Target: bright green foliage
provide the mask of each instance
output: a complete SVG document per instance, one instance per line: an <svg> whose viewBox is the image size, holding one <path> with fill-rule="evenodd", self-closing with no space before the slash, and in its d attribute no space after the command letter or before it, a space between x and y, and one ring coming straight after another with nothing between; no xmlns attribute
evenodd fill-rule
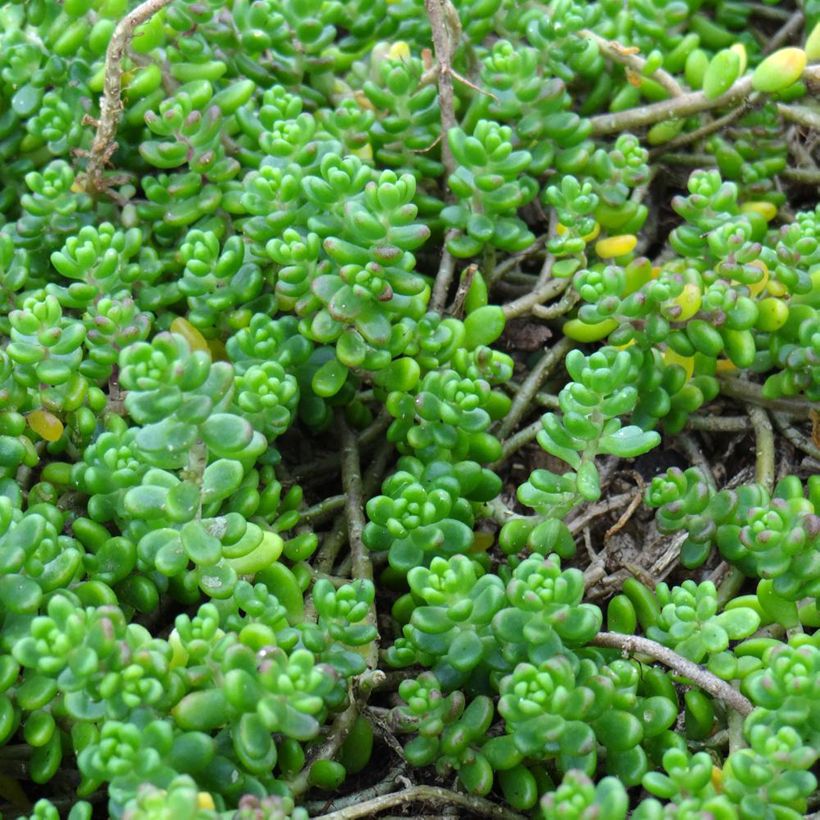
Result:
<svg viewBox="0 0 820 820"><path fill-rule="evenodd" d="M685 528L690 534L683 550L683 559L689 566L698 566L708 556L711 544L716 543L726 558L739 564L743 571L771 581L772 593L779 598L794 601L816 595L818 579L818 533L816 509L817 479L813 476L808 483L807 492L795 476L786 477L777 485L773 499L758 485L745 485L735 491L725 490L715 492L695 467L684 473L674 467L665 476L656 478L647 492L647 502L658 509L658 524L663 531L672 532Z"/></svg>
<svg viewBox="0 0 820 820"><path fill-rule="evenodd" d="M612 454L621 457L634 457L654 447L659 440L658 434L632 425L623 426L620 418L633 410L638 398L638 390L631 384L631 361L628 353L607 347L586 358L579 350L570 351L565 364L573 380L558 394L562 416L549 412L542 417L542 429L537 438L540 445L550 454L568 464L571 469L559 475L546 469L534 470L526 482L519 487L517 495L520 502L536 510L538 514L534 521L511 520L500 535L506 552L518 551L524 545L543 553L553 550L568 558L574 551L574 544L568 530L561 520L580 500L595 501L600 497L600 482L595 460L597 455Z"/></svg>
<svg viewBox="0 0 820 820"><path fill-rule="evenodd" d="M533 160L529 152L513 149L511 129L488 120L479 120L471 134L466 134L462 129L454 128L448 134L450 148L458 165L447 184L461 203L443 209L442 217L448 226L459 229L460 233L448 242L448 250L459 258L476 256L486 245L509 252L522 251L534 241L534 237L523 222L514 215L517 209L531 201L537 193L537 186L531 177L522 175Z"/></svg>
<svg viewBox="0 0 820 820"><path fill-rule="evenodd" d="M754 672L744 679L743 687L757 707L748 720L747 730L754 726L789 726L803 738L808 746L817 748L820 731L820 712L817 691L820 681L818 673L820 664L820 650L809 642L798 646L778 644L767 650L763 657L763 668Z"/></svg>
<svg viewBox="0 0 820 820"><path fill-rule="evenodd" d="M370 520L362 535L367 547L374 550L388 550L388 558L393 568L405 572L426 562L428 556L466 553L472 545L476 506L481 502L489 500L497 494L501 482L494 473L474 462L459 462L453 465L443 462L432 462L426 465L417 459L405 457L398 462L398 470L386 479L382 487L383 495L373 497L367 503L367 512Z"/></svg>
<svg viewBox="0 0 820 820"><path fill-rule="evenodd" d="M416 680L403 681L399 694L408 703L393 710L393 720L400 731L413 731L419 734L404 746L407 759L413 766L427 766L435 763L438 773L444 774L455 769L461 782L468 791L483 795L489 791L493 783L493 770L487 759L479 750L495 715L492 702L487 696L478 696L466 706L460 691L445 697L435 676L425 672Z"/></svg>
<svg viewBox="0 0 820 820"><path fill-rule="evenodd" d="M713 761L707 752L702 752L692 755L679 749L671 749L664 754L663 764L666 774L654 772L645 775L641 783L648 792L670 802L665 809L658 800L650 798L640 803L633 816L647 820L669 817L694 818L708 814L717 819L733 820L738 814L731 801L716 784Z"/></svg>
<svg viewBox="0 0 820 820"><path fill-rule="evenodd" d="M398 41L388 48L386 42L381 52L374 50L367 74L361 77L361 91L375 110L369 117L374 121L369 141L374 159L388 167L404 169L424 177L438 177L443 169L437 159L428 155L427 150L437 137L438 117L437 103L438 91L435 84L421 82L424 71L423 61L417 56L410 54L406 44ZM359 81L358 72L354 66L354 78Z"/></svg>
<svg viewBox="0 0 820 820"><path fill-rule="evenodd" d="M753 609L740 607L718 614L717 589L713 583L707 581L699 584L687 579L680 587L671 588L663 582L656 587L655 593L661 613L657 623L647 629L647 636L673 649L682 656L699 663L709 655L725 651L731 642L750 636L760 624L760 617Z"/></svg>
<svg viewBox="0 0 820 820"><path fill-rule="evenodd" d="M373 785L374 725L409 734L405 757L461 790L536 817L798 817L808 812L818 740L818 487L792 449L813 453L806 404L820 397L819 234L810 138L820 5L792 3L454 0L438 4L447 30L434 32L423 0L174 0L140 24L106 66L108 44L137 0L14 0L0 5L0 749L0 813L49 819L90 817L306 820L305 801L332 800ZM726 395L750 394L789 433L795 469L771 494L754 482L719 490L697 470L672 470L654 479L646 494L661 534L686 533L680 562L653 591L625 573L648 572L645 512L577 508L623 492L623 477L658 473L647 453L726 388ZM609 630L655 639L744 692L753 702L742 749L727 705L658 665L595 645L605 608ZM114 64L122 68L113 133L103 147L94 138ZM588 346L528 377L533 361L562 337ZM658 120L658 102L675 109L699 89L712 109ZM705 576L714 545L733 569L720 593ZM755 89L750 110L719 102L735 80ZM395 699L384 665L413 669ZM753 449L742 443L726 461L746 467ZM769 56L762 52L780 29L790 42ZM574 543L586 523L591 564ZM710 433L709 453L723 453L722 433ZM745 593L717 605L738 579ZM530 426L536 404L552 411Z"/></svg>
<svg viewBox="0 0 820 820"><path fill-rule="evenodd" d="M571 770L565 774L561 783L555 791L545 794L541 802L541 810L544 820L585 820L596 816L604 820L621 820L626 817L628 806L628 799L623 786L616 778L610 777L603 778L597 785L586 775L578 770Z"/></svg>
<svg viewBox="0 0 820 820"><path fill-rule="evenodd" d="M808 797L817 787L816 777L808 771L814 765L818 755L816 748L804 745L798 733L790 727L781 727L773 735L767 727L760 726L751 729L749 733L750 748L737 751L729 757L724 766L723 777L723 787L728 797L738 805L740 816L757 816L768 811L774 811L784 818L798 818L805 815Z"/></svg>

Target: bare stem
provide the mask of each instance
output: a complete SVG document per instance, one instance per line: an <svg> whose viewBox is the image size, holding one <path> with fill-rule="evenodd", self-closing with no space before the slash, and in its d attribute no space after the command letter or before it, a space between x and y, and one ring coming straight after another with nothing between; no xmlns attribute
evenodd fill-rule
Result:
<svg viewBox="0 0 820 820"><path fill-rule="evenodd" d="M320 502L311 506L300 512L300 523L314 525L319 524L343 508L345 504L345 495L335 495L327 498Z"/></svg>
<svg viewBox="0 0 820 820"><path fill-rule="evenodd" d="M382 682L385 674L380 670L367 670L359 677L351 688L350 695L350 703L346 709L337 715L332 724L328 736L312 753L309 760L303 768L288 784L293 795L297 797L309 789L309 775L312 764L319 760L330 760L334 758L352 729L363 705L376 685Z"/></svg>
<svg viewBox="0 0 820 820"><path fill-rule="evenodd" d="M810 438L803 435L793 426L790 423L788 417L776 412L772 414L775 425L784 436L796 449L800 450L810 457L820 461L820 449Z"/></svg>
<svg viewBox="0 0 820 820"><path fill-rule="evenodd" d="M702 91L694 92L649 105L614 113L603 114L592 118L593 134L599 136L612 134L653 125L664 120L688 117L708 110L733 107L737 105L752 93L752 75L748 74L736 81L725 93L714 99L709 99ZM804 70L803 79L810 84L817 84L820 80L820 65L810 65Z"/></svg>
<svg viewBox="0 0 820 820"><path fill-rule="evenodd" d="M310 478L326 477L330 474L334 474L340 463L340 453L333 453L317 458L293 469L294 478L302 482ZM387 411L383 410L366 429L362 431L358 438L358 445L360 449L365 449L382 439L386 430L394 420Z"/></svg>
<svg viewBox="0 0 820 820"><path fill-rule="evenodd" d="M441 124L441 155L447 179L455 172L455 163L450 146L448 136L450 129L456 126L454 102L452 58L461 34L461 27L457 13L450 0L425 0L425 6L431 27L435 54L438 65L437 75ZM433 288L429 308L434 311L442 311L452 282L454 270L454 259L446 247L448 240L458 232L450 229L446 234L439 268Z"/></svg>
<svg viewBox="0 0 820 820"><path fill-rule="evenodd" d="M792 39L800 30L803 25L805 17L802 10L797 10L792 15L774 35L768 40L763 49L763 55L770 54Z"/></svg>
<svg viewBox="0 0 820 820"><path fill-rule="evenodd" d="M687 420L687 425L690 429L694 430L710 432L742 432L747 431L749 422L747 417L743 416L713 416L693 415Z"/></svg>
<svg viewBox="0 0 820 820"><path fill-rule="evenodd" d="M574 341L565 336L551 348L547 350L522 384L513 401L509 411L498 429L499 438L505 438L509 435L532 405L534 397L544 381L575 345Z"/></svg>
<svg viewBox="0 0 820 820"><path fill-rule="evenodd" d="M760 95L752 94L749 98L736 108L726 114L691 131L682 134L650 150L649 155L651 160L661 155L689 145L723 129L740 118L750 110L758 99Z"/></svg>
<svg viewBox="0 0 820 820"><path fill-rule="evenodd" d="M369 553L362 540L362 533L364 528L363 493L359 452L356 438L345 421L341 409L337 413L337 427L340 433L342 464L342 485L346 496L345 505L349 545L352 563L352 577L357 580L373 581L373 569ZM366 659L369 669L374 670L378 663L378 647L376 639L368 647ZM367 622L376 627L377 621L374 603L370 609Z"/></svg>
<svg viewBox="0 0 820 820"><path fill-rule="evenodd" d="M455 259L447 248L447 243L460 233L457 229L451 229L446 232L442 248L440 263L434 283L430 301L430 309L439 312L443 310L454 277L455 265Z"/></svg>
<svg viewBox="0 0 820 820"><path fill-rule="evenodd" d="M502 820L525 820L523 815L481 797L459 793L440 787L428 785L417 785L402 791L380 796L318 817L313 820L355 820L355 818L367 817L396 806L405 806L419 802L442 806L453 806L463 810L463 816L473 816L491 818Z"/></svg>
<svg viewBox="0 0 820 820"><path fill-rule="evenodd" d="M96 193L104 190L103 170L116 149L116 134L121 113L123 109L121 97L122 85L122 60L137 27L148 20L161 9L169 4L172 0L145 0L120 20L111 37L105 58L103 95L100 102L100 116L95 136L90 149L85 181L86 190L90 193Z"/></svg>
<svg viewBox="0 0 820 820"><path fill-rule="evenodd" d="M325 800L308 802L305 807L313 814L318 814L322 812L334 812L394 791L398 779L403 775L407 764L402 762L390 769L383 779L373 785L351 794L335 799L329 803Z"/></svg>
<svg viewBox="0 0 820 820"><path fill-rule="evenodd" d="M755 480L771 493L774 487L775 469L774 438L771 422L766 412L761 408L753 405L748 407L748 412L755 434Z"/></svg>
<svg viewBox="0 0 820 820"><path fill-rule="evenodd" d="M643 75L646 67L647 61L638 53L637 49L625 46L620 43L603 38L590 30L581 30L579 34L595 41L601 52L615 62L619 63L638 75ZM681 96L684 92L674 77L660 67L649 75L673 97Z"/></svg>
<svg viewBox="0 0 820 820"><path fill-rule="evenodd" d="M590 642L595 646L618 649L629 654L644 654L662 663L681 675L690 679L706 692L722 700L729 706L743 716L749 715L753 708L752 703L736 689L707 670L656 642L642 637L609 632L601 632Z"/></svg>
<svg viewBox="0 0 820 820"><path fill-rule="evenodd" d="M502 453L501 458L492 466L497 467L513 454L527 444L535 439L537 435L543 428L540 418L539 418L506 439L502 443Z"/></svg>
<svg viewBox="0 0 820 820"><path fill-rule="evenodd" d="M798 399L783 398L777 399L768 399L763 396L761 385L743 379L731 377L719 377L721 393L732 398L740 400L794 417L804 419L809 418L811 407L809 402Z"/></svg>
<svg viewBox="0 0 820 820"><path fill-rule="evenodd" d="M777 107L778 112L784 119L813 131L820 131L820 115L813 109L806 106L792 104L790 105L779 103Z"/></svg>

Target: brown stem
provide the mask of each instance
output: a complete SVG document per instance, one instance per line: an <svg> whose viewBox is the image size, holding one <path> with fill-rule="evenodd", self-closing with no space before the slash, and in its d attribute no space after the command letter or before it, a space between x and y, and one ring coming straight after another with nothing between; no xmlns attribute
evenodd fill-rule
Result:
<svg viewBox="0 0 820 820"><path fill-rule="evenodd" d="M437 79L438 83L441 126L441 156L445 171L445 178L449 178L455 171L455 163L449 143L449 131L456 126L453 84L452 58L461 34L461 28L457 13L450 0L425 0L425 6L431 27L435 54L438 65ZM451 285L454 271L454 259L446 247L448 241L457 231L449 230L446 235L439 268L433 288L429 308L434 311L442 311Z"/></svg>
<svg viewBox="0 0 820 820"><path fill-rule="evenodd" d="M595 41L601 53L635 73L643 76L647 61L637 53L637 49L625 46L620 43L603 38L590 30L581 30L579 34ZM673 97L681 96L684 92L674 77L660 67L649 75Z"/></svg>
<svg viewBox="0 0 820 820"><path fill-rule="evenodd" d="M161 9L169 4L172 0L145 0L120 20L113 33L107 49L104 72L104 89L100 104L100 114L97 130L90 149L85 179L86 190L90 193L97 193L104 190L103 170L116 149L116 134L121 113L123 109L121 97L122 85L122 60L137 27L148 20Z"/></svg>
<svg viewBox="0 0 820 820"><path fill-rule="evenodd" d="M802 10L797 10L792 15L784 24L768 41L763 49L763 55L770 54L792 39L800 30L803 25L805 18Z"/></svg>
<svg viewBox="0 0 820 820"><path fill-rule="evenodd" d="M683 134L650 150L649 155L650 159L654 159L663 154L682 148L721 130L737 120L749 111L759 99L760 95L752 94L749 98L736 108L726 114L691 131Z"/></svg>
<svg viewBox="0 0 820 820"><path fill-rule="evenodd" d="M794 417L804 419L809 418L811 408L811 404L805 400L786 398L768 399L763 396L761 385L743 379L731 377L719 377L721 394Z"/></svg>
<svg viewBox="0 0 820 820"><path fill-rule="evenodd" d="M343 809L319 816L314 820L355 820L355 818L367 817L395 806L406 806L418 802L427 803L440 806L454 806L464 810L463 816L473 816L491 818L502 820L526 820L523 815L481 797L459 793L440 787L428 785L418 785L407 789L378 797Z"/></svg>
<svg viewBox="0 0 820 820"><path fill-rule="evenodd" d="M350 688L350 702L347 708L336 716L327 737L311 754L309 760L303 768L288 784L293 795L297 797L309 789L309 775L312 765L319 760L332 760L338 752L353 727L362 707L375 686L381 682L385 674L380 670L368 670L363 673Z"/></svg>
<svg viewBox="0 0 820 820"><path fill-rule="evenodd" d="M780 103L777 106L778 113L786 120L813 131L820 131L820 114L811 108L801 105L788 105Z"/></svg>
<svg viewBox="0 0 820 820"><path fill-rule="evenodd" d="M794 427L790 423L788 417L776 412L772 414L775 425L788 441L797 449L814 459L820 461L820 449L810 438L803 435Z"/></svg>
<svg viewBox="0 0 820 820"><path fill-rule="evenodd" d="M439 266L434 283L430 301L430 309L439 312L443 310L454 276L455 266L455 259L447 249L447 243L459 234L458 229L449 229L445 234Z"/></svg>
<svg viewBox="0 0 820 820"><path fill-rule="evenodd" d="M744 416L713 416L693 415L687 420L687 425L690 429L709 432L743 432L748 430L748 418Z"/></svg>
<svg viewBox="0 0 820 820"><path fill-rule="evenodd" d="M551 348L547 350L522 384L513 401L507 414L498 429L498 436L503 439L509 435L527 411L532 405L532 400L544 381L575 345L574 341L565 336Z"/></svg>
<svg viewBox="0 0 820 820"><path fill-rule="evenodd" d="M337 412L337 426L340 436L342 465L342 485L346 496L345 509L348 532L348 539L352 563L352 577L357 580L373 581L373 568L368 551L362 540L362 534L365 524L363 508L363 492L358 444L355 436L344 419L342 410ZM366 659L369 669L374 670L378 663L378 647L376 638L368 647ZM366 621L374 626L378 625L374 603Z"/></svg>
<svg viewBox="0 0 820 820"><path fill-rule="evenodd" d="M725 93L714 99L709 99L702 91L694 92L649 105L624 111L599 115L591 119L594 135L601 136L649 126L668 119L683 118L709 110L736 106L753 92L752 75L748 74L736 81ZM820 65L810 65L804 70L803 79L809 84L820 84Z"/></svg>
<svg viewBox="0 0 820 820"><path fill-rule="evenodd" d="M662 663L681 675L690 679L706 692L722 700L735 711L744 716L748 715L753 709L752 703L736 689L707 670L654 641L638 636L607 632L600 632L590 643L595 646L618 649L629 654L644 654Z"/></svg>
<svg viewBox="0 0 820 820"><path fill-rule="evenodd" d="M759 407L753 405L748 407L748 412L755 434L755 481L761 485L771 494L774 487L775 469L774 437L771 422L766 411Z"/></svg>

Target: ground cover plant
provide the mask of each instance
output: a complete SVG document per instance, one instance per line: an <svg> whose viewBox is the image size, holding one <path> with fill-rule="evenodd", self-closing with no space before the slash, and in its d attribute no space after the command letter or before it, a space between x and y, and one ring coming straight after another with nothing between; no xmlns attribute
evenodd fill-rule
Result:
<svg viewBox="0 0 820 820"><path fill-rule="evenodd" d="M820 745L820 332L819 3L723 0L13 0L0 5L0 804L3 817L274 820L379 816L790 820L819 807L814 769Z"/></svg>

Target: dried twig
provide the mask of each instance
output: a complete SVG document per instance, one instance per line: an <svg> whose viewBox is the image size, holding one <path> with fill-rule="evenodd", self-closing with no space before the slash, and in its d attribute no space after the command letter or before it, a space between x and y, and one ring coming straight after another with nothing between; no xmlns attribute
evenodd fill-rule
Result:
<svg viewBox="0 0 820 820"><path fill-rule="evenodd" d="M478 266L474 263L468 266L462 274L458 288L453 301L448 311L450 315L459 318L463 311L466 298L476 274L478 271Z"/></svg>
<svg viewBox="0 0 820 820"><path fill-rule="evenodd" d="M763 49L763 55L770 54L792 39L800 30L803 25L805 19L803 11L798 9L791 16L771 38L766 43Z"/></svg>
<svg viewBox="0 0 820 820"><path fill-rule="evenodd" d="M778 113L786 120L813 131L820 132L820 115L813 109L806 106L793 104L789 105L778 103L777 106Z"/></svg>
<svg viewBox="0 0 820 820"><path fill-rule="evenodd" d="M772 415L775 424L784 437L797 449L801 451L810 457L820 461L820 450L809 437L802 435L795 427L791 425L788 417L776 412Z"/></svg>
<svg viewBox="0 0 820 820"><path fill-rule="evenodd" d="M723 395L785 414L792 417L804 419L808 419L812 408L808 401L788 398L768 399L763 396L761 385L744 379L723 376L719 377L720 389Z"/></svg>
<svg viewBox="0 0 820 820"><path fill-rule="evenodd" d="M660 156L667 153L689 145L723 129L750 111L760 99L760 95L752 94L739 106L721 117L706 123L691 131L682 134L650 150L649 155L650 160L656 159Z"/></svg>
<svg viewBox="0 0 820 820"><path fill-rule="evenodd" d="M603 38L589 30L581 30L579 35L594 40L603 54L638 75L643 75L646 67L647 61L638 52L637 48L624 46L620 43ZM652 78L667 91L673 97L681 96L685 93L676 79L662 68L658 68L648 76Z"/></svg>
<svg viewBox="0 0 820 820"><path fill-rule="evenodd" d="M373 690L384 679L384 673L380 670L366 670L351 687L349 706L334 719L327 737L312 753L309 760L303 768L288 784L292 794L297 797L309 789L309 773L313 763L319 760L330 760L334 758L352 729L363 705Z"/></svg>
<svg viewBox="0 0 820 820"><path fill-rule="evenodd" d="M95 136L90 149L88 163L84 179L86 191L90 193L98 193L104 190L103 170L116 149L116 134L121 113L123 109L121 97L122 85L122 60L137 27L148 20L161 9L169 4L172 0L145 0L120 20L113 33L107 49L104 71L104 89L100 104L100 115Z"/></svg>
<svg viewBox="0 0 820 820"><path fill-rule="evenodd" d="M425 0L425 6L432 30L432 36L438 68L437 78L438 82L441 125L441 155L447 178L455 172L455 164L448 138L448 133L456 124L454 108L453 76L451 61L461 35L461 28L457 13L450 0ZM452 230L447 232L442 252L441 261L433 288L430 303L431 310L439 311L443 309L452 280L454 268L454 259L446 248L447 242L454 234Z"/></svg>
<svg viewBox="0 0 820 820"><path fill-rule="evenodd" d="M649 105L614 113L603 114L592 118L593 134L599 136L617 133L633 129L649 126L665 120L691 116L708 110L733 107L737 105L752 93L752 75L748 74L736 81L725 93L714 99L709 99L702 91L694 92ZM803 77L806 82L815 85L820 83L820 65L809 65L804 71Z"/></svg>
<svg viewBox="0 0 820 820"><path fill-rule="evenodd" d="M687 425L690 429L709 432L746 432L749 424L747 416L713 416L693 415L688 418Z"/></svg>
<svg viewBox="0 0 820 820"><path fill-rule="evenodd" d="M771 422L765 410L756 406L748 406L748 412L755 434L755 480L771 493L774 487L775 469L774 437Z"/></svg>
<svg viewBox="0 0 820 820"><path fill-rule="evenodd" d="M506 416L500 425L497 434L502 439L508 436L531 406L533 398L543 382L575 345L572 339L565 337L545 352L535 367L531 371L517 393Z"/></svg>
<svg viewBox="0 0 820 820"><path fill-rule="evenodd" d="M564 293L570 285L570 279L552 279L552 269L556 260L552 253L547 252L538 278L532 291L502 306L506 320L529 313L535 305L540 305L552 298L559 296ZM557 215L554 209L550 216L550 222L545 243L549 241L556 236L558 223Z"/></svg>
<svg viewBox="0 0 820 820"><path fill-rule="evenodd" d="M356 792L328 801L311 801L306 804L306 808L313 815L337 811L394 791L398 780L403 774L408 765L402 762L391 768L381 780L373 785Z"/></svg>
<svg viewBox="0 0 820 820"><path fill-rule="evenodd" d="M658 643L643 637L601 631L590 643L595 646L618 649L629 654L644 654L662 663L681 675L690 679L706 692L722 700L735 711L744 716L748 715L753 709L752 703L736 689L707 670Z"/></svg>
<svg viewBox="0 0 820 820"><path fill-rule="evenodd" d="M355 820L355 818L368 817L389 808L408 805L419 802L442 806L455 806L464 811L463 817L468 815L505 820L525 820L524 816L484 798L460 793L439 787L427 785L417 785L402 791L380 796L343 809L319 816L313 820Z"/></svg>
<svg viewBox="0 0 820 820"><path fill-rule="evenodd" d="M373 581L373 569L369 553L362 540L362 533L364 528L363 493L358 444L355 436L345 421L341 409L337 413L337 428L340 433L342 465L342 485L346 496L345 507L352 567L352 577L357 580ZM378 663L378 647L376 639L368 647L366 658L369 669L374 670ZM374 603L366 621L376 627L377 621Z"/></svg>

